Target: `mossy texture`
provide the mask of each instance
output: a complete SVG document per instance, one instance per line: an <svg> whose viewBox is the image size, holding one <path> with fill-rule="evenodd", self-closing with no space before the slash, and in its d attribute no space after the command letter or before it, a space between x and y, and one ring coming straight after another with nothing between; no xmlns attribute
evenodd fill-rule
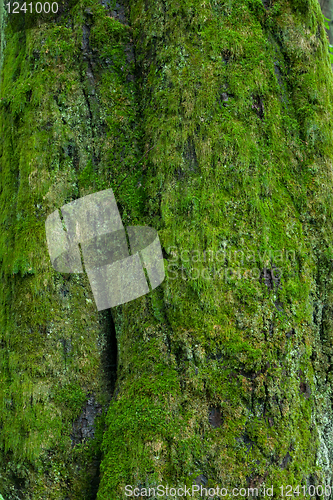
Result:
<svg viewBox="0 0 333 500"><path fill-rule="evenodd" d="M94 0L74 4L68 15L25 31L14 29L9 21L1 36L0 166L1 358L0 418L2 430L0 491L6 499L88 499L97 497L90 485L99 455L103 454L97 500L127 499L123 486L189 485L203 477L208 487L273 486L277 498L280 485L332 484L333 447L331 422L332 304L333 221L332 216L332 75L322 14L317 0L237 1L175 0L102 5ZM150 225L158 230L165 256L166 280L152 293L112 310L118 345L117 384L112 400L103 369L103 346L109 324L105 314L97 313L85 275L62 275L53 270L48 259L44 226L47 215L72 200L109 187L115 192L124 225ZM92 393L103 410L96 419L95 437L72 446L73 425Z"/></svg>
<svg viewBox="0 0 333 500"><path fill-rule="evenodd" d="M0 143L1 186L0 191L1 223L0 250L1 274L0 304L1 356L0 416L1 424L1 464L0 491L6 499L93 499L97 485L100 444L108 402L110 398L108 374L104 371L103 360L109 324L105 314L96 311L88 280L85 275L62 275L51 268L46 242L45 223L47 215L74 199L101 189L115 179L120 182L133 159L136 146L135 107L130 86L122 87L124 75L118 66L124 64L130 68L121 44L128 36L128 28L111 19L102 6L92 2L75 5L68 16L63 15L58 23L46 23L24 31L3 18L1 42L4 49L1 68ZM88 429L88 440L74 434L74 425L92 397L95 407L94 429ZM102 32L113 50L94 58L94 51L103 43ZM105 61L109 56L115 59L114 65Z"/></svg>
<svg viewBox="0 0 333 500"><path fill-rule="evenodd" d="M201 2L185 1L149 2L132 1L129 15L133 29L142 98L142 122L145 144L153 146L143 180L147 196L145 221L158 229L165 252L168 279L151 295L118 309L116 321L119 345L118 392L109 409L103 447L102 479L97 499L125 498L124 486L188 485L205 476L208 486L240 487L273 485L277 497L281 485L331 483L332 452L330 422L332 416L330 378L331 341L332 177L332 77L328 55L328 44L318 3L314 1L275 1ZM220 415L218 426L212 423L214 412Z"/></svg>

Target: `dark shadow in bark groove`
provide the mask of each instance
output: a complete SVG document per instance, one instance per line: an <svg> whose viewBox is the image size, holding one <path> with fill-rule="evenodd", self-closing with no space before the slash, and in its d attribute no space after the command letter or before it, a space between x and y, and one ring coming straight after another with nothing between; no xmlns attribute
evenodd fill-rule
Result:
<svg viewBox="0 0 333 500"><path fill-rule="evenodd" d="M101 365L103 373L102 378L103 380L104 390L107 395L107 401L104 409L93 393L87 394L87 400L80 415L73 423L71 437L72 443L72 447L95 438L96 424L96 417L106 413L111 399L114 393L117 376L117 345L116 332L111 310L109 309L100 313L100 320L103 326L103 334L104 338L103 347L101 355ZM90 477L90 488L84 500L96 500L100 479L100 465L103 457L100 448L91 461L88 472Z"/></svg>
<svg viewBox="0 0 333 500"><path fill-rule="evenodd" d="M110 400L114 391L116 382L117 374L117 343L115 326L112 315L111 309L109 309L104 312L106 327L106 342L104 350L102 356L102 361L103 369L105 374L107 386L107 391L110 396Z"/></svg>
<svg viewBox="0 0 333 500"><path fill-rule="evenodd" d="M116 331L111 309L108 309L102 313L104 318L105 330L105 343L102 355L101 360L108 397L108 405L113 395L115 388L117 377L117 344ZM100 450L92 466L95 471L95 473L91 481L91 485L90 500L96 500L100 481L100 466L102 459L102 454Z"/></svg>

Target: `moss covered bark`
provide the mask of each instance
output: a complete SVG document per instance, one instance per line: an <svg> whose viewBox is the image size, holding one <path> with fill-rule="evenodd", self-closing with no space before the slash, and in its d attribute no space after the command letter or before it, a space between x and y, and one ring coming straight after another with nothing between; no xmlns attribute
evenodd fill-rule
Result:
<svg viewBox="0 0 333 500"><path fill-rule="evenodd" d="M95 498L98 482L101 438L104 428L104 418L112 391L114 372L109 343L113 323L109 313L97 313L87 278L82 275L63 275L55 272L50 265L45 236L45 220L47 215L73 199L101 189L113 179L121 179L126 165L131 164L137 148L134 95L131 85L123 86L125 77L120 68L124 63L130 69L122 48L123 41L128 35L128 28L107 15L102 6L88 3L74 6L70 15L63 14L56 23L45 22L28 30L22 29L14 15L1 20L8 26L2 33L3 60L1 72L1 140L0 153L1 175L1 288L0 292L1 364L0 410L1 416L1 462L0 490L6 499L28 498L35 499ZM109 41L102 48L101 33Z"/></svg>
<svg viewBox="0 0 333 500"><path fill-rule="evenodd" d="M103 453L97 500L126 498L124 486L151 487L161 484L176 487L200 482L208 487L273 487L277 498L280 485L332 485L333 438L331 389L333 220L332 215L332 76L323 21L318 0L159 1L109 5L87 0L71 7L70 13L27 30L15 28L12 20L2 32L0 180L1 339L1 493L8 499L64 499L95 498L97 487L90 488L91 478L98 476L98 460ZM147 224L158 229L163 248L167 277L163 284L148 295L112 310L112 317L96 312L86 277L60 274L51 269L46 247L44 225L46 216L67 202L108 187L114 190L125 225ZM103 350L114 321L118 347L117 387L105 373ZM82 439L82 421L89 405L95 408L95 438L92 429ZM144 162L136 163L149 150Z"/></svg>

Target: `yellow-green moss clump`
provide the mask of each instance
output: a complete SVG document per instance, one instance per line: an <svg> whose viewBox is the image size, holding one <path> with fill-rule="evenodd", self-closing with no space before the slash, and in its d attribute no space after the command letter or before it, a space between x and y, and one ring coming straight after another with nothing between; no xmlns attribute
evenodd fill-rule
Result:
<svg viewBox="0 0 333 500"><path fill-rule="evenodd" d="M1 39L3 50L0 104L0 254L2 287L0 291L1 363L1 462L0 491L7 500L126 499L124 485L144 487L202 484L208 487L273 487L278 498L281 485L331 484L333 455L331 423L332 303L333 222L332 215L332 75L322 14L317 0L160 1L101 4L94 0L84 0L54 22L19 31L9 20ZM47 253L44 225L47 215L69 201L108 187L114 190L125 225L148 225L158 229L163 248L167 276L163 284L150 294L112 310L118 345L117 381L112 400L112 382L104 372L103 351L112 322L107 313L96 313L87 279L80 275L62 275L52 270ZM81 442L74 433L93 398L95 411L95 437ZM98 462L102 453L101 480L98 488ZM136 163L150 149L144 161Z"/></svg>

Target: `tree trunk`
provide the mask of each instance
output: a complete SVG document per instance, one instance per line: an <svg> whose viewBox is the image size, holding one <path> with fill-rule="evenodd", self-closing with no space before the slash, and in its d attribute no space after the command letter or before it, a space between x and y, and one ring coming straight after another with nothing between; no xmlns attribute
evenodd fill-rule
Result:
<svg viewBox="0 0 333 500"><path fill-rule="evenodd" d="M6 499L75 499L121 500L137 487L144 499L150 487L156 490L149 498L168 498L157 494L156 486L225 488L229 499L233 488L257 488L261 499L270 486L278 499L287 494L286 486L301 487L332 485L333 441L331 388L333 291L332 286L333 241L332 192L332 74L323 19L317 0L162 1L115 4L86 0L66 8L62 5L55 19L32 18L30 26L2 9L0 125L1 211L0 255L2 287L0 291L1 357L1 462L0 491ZM45 217L70 201L107 188L113 188L124 226L148 225L159 231L167 276L163 284L145 296L104 312L97 312L86 275L57 273L51 266L45 238Z"/></svg>
<svg viewBox="0 0 333 500"><path fill-rule="evenodd" d="M333 23L333 4L332 0L320 0L320 6L323 14L328 20L329 18L328 24L329 26L328 35L331 46L333 43L333 27L332 29Z"/></svg>

